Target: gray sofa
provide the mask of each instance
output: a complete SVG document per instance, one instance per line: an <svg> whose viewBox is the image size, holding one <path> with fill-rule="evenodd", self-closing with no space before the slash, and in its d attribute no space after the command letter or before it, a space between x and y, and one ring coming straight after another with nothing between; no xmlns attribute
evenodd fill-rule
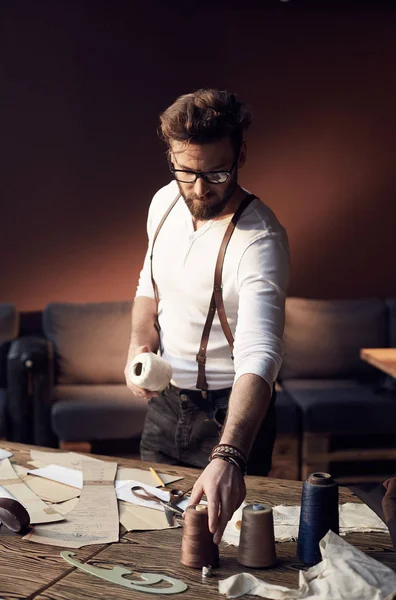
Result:
<svg viewBox="0 0 396 600"><path fill-rule="evenodd" d="M359 352L361 348L396 346L396 300L365 299L359 300L312 300L289 298L286 305L285 354L279 378L283 389L298 407L301 420L301 478L316 470L329 471L350 482L351 467L357 479L370 475L370 466L377 474L381 462L384 474L395 471L396 465L396 389L394 381L360 359Z"/></svg>
<svg viewBox="0 0 396 600"><path fill-rule="evenodd" d="M278 433L274 451L272 476L298 479L315 470L328 470L339 476L355 473L360 476L363 470L375 463L374 471L382 468L380 463L385 457L384 474L395 471L396 445L396 391L393 383L359 358L360 348L396 346L396 300L365 299L361 300L314 300L288 298L286 304L285 355L277 386L277 411ZM123 373L129 340L131 302L82 303L50 303L43 311L44 338L20 338L13 343L9 357L10 387L13 391L12 403L23 402L23 388L29 380L26 375L28 363L33 382L31 399L34 415L32 433L24 432L34 443L83 449L100 451L100 444L107 443L106 451L114 453L111 443L125 440L127 448L139 440L146 413L146 403L135 397L126 387Z"/></svg>
<svg viewBox="0 0 396 600"><path fill-rule="evenodd" d="M7 356L9 351L11 340L15 339L18 333L19 327L19 316L14 306L6 303L0 303L0 438L5 438L8 433L7 397Z"/></svg>

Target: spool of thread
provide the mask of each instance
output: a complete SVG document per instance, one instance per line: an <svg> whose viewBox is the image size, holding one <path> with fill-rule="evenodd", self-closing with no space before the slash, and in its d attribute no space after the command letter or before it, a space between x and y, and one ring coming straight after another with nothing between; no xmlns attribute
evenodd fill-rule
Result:
<svg viewBox="0 0 396 600"><path fill-rule="evenodd" d="M273 517L272 508L258 503L245 506L242 512L242 518L240 538L237 559L240 564L249 567L257 568L268 567L272 565L276 562L276 556Z"/></svg>
<svg viewBox="0 0 396 600"><path fill-rule="evenodd" d="M312 473L303 484L300 519L297 550L297 556L302 562L308 565L312 565L318 563L321 559L319 543L330 529L337 534L339 533L338 490L338 486L329 473Z"/></svg>
<svg viewBox="0 0 396 600"><path fill-rule="evenodd" d="M161 357L151 352L143 352L134 357L129 369L129 377L131 382L135 385L150 391L163 391L170 383L172 375L172 368L169 362L166 361Z"/></svg>
<svg viewBox="0 0 396 600"><path fill-rule="evenodd" d="M210 532L208 524L208 511L206 506L192 504L187 507L184 518L183 535L181 549L181 556L180 560L182 564L188 567L200 569L203 567L217 567L219 563L219 554L218 545L214 544L213 539L213 534Z"/></svg>

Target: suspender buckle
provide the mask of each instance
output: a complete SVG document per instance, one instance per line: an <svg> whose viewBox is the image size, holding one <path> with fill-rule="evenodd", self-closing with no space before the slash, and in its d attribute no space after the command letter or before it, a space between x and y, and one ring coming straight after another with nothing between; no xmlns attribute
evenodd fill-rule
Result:
<svg viewBox="0 0 396 600"><path fill-rule="evenodd" d="M206 356L198 353L196 356L196 360L199 364L204 365L206 362Z"/></svg>

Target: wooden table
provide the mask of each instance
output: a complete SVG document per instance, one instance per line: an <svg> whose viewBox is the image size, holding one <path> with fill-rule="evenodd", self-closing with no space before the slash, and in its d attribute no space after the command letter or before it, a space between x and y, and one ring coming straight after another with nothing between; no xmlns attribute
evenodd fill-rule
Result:
<svg viewBox="0 0 396 600"><path fill-rule="evenodd" d="M278 563L272 568L264 570L246 569L236 562L237 547L220 544L221 563L214 577L202 582L201 571L185 567L179 563L182 528L160 531L122 533L118 543L90 546L76 550L76 559L100 566L123 566L134 571L158 572L180 579L188 584L188 590L178 597L187 600L194 599L198 600L224 597L218 594L218 580L239 572L248 571L271 583L298 588L298 570L305 567L296 557L296 542L277 543ZM101 598L119 600L138 598L144 600L150 597L82 572L65 562L60 556L61 548L23 541L20 535L9 532L5 527L0 527L0 598L7 600L25 599L50 600L84 600ZM247 476L247 502L259 501L268 504L300 504L302 482ZM396 570L396 557L388 533L357 533L346 536L347 540L374 558ZM14 453L11 462L25 466L30 458L30 446L2 441L1 447ZM187 489L195 480L199 472L194 469L160 465L163 472L184 475L179 487ZM120 458L96 456L101 459L115 461L121 466L132 467L148 465L136 460ZM361 502L348 490L340 487L340 502Z"/></svg>
<svg viewBox="0 0 396 600"><path fill-rule="evenodd" d="M385 373L395 378L396 378L396 348L371 348L367 349L361 349L360 354L360 358L379 369Z"/></svg>

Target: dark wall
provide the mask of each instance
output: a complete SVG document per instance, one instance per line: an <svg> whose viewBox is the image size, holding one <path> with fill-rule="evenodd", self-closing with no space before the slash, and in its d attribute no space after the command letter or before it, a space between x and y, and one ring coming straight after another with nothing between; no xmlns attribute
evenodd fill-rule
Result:
<svg viewBox="0 0 396 600"><path fill-rule="evenodd" d="M255 119L248 137L249 156L240 181L272 207L289 232L292 256L291 295L310 297L396 296L394 235L396 210L395 125L396 85L395 12L382 3L368 4L350 3L348 11L337 2L267 1L258 9L248 3L176 3L97 1L2 2L0 9L1 78L0 277L0 301L14 302L21 311L39 310L49 301L95 301L133 298L146 243L145 218L149 202L156 189L169 181L163 147L156 137L158 114L179 95L205 85L236 91L253 108Z"/></svg>

